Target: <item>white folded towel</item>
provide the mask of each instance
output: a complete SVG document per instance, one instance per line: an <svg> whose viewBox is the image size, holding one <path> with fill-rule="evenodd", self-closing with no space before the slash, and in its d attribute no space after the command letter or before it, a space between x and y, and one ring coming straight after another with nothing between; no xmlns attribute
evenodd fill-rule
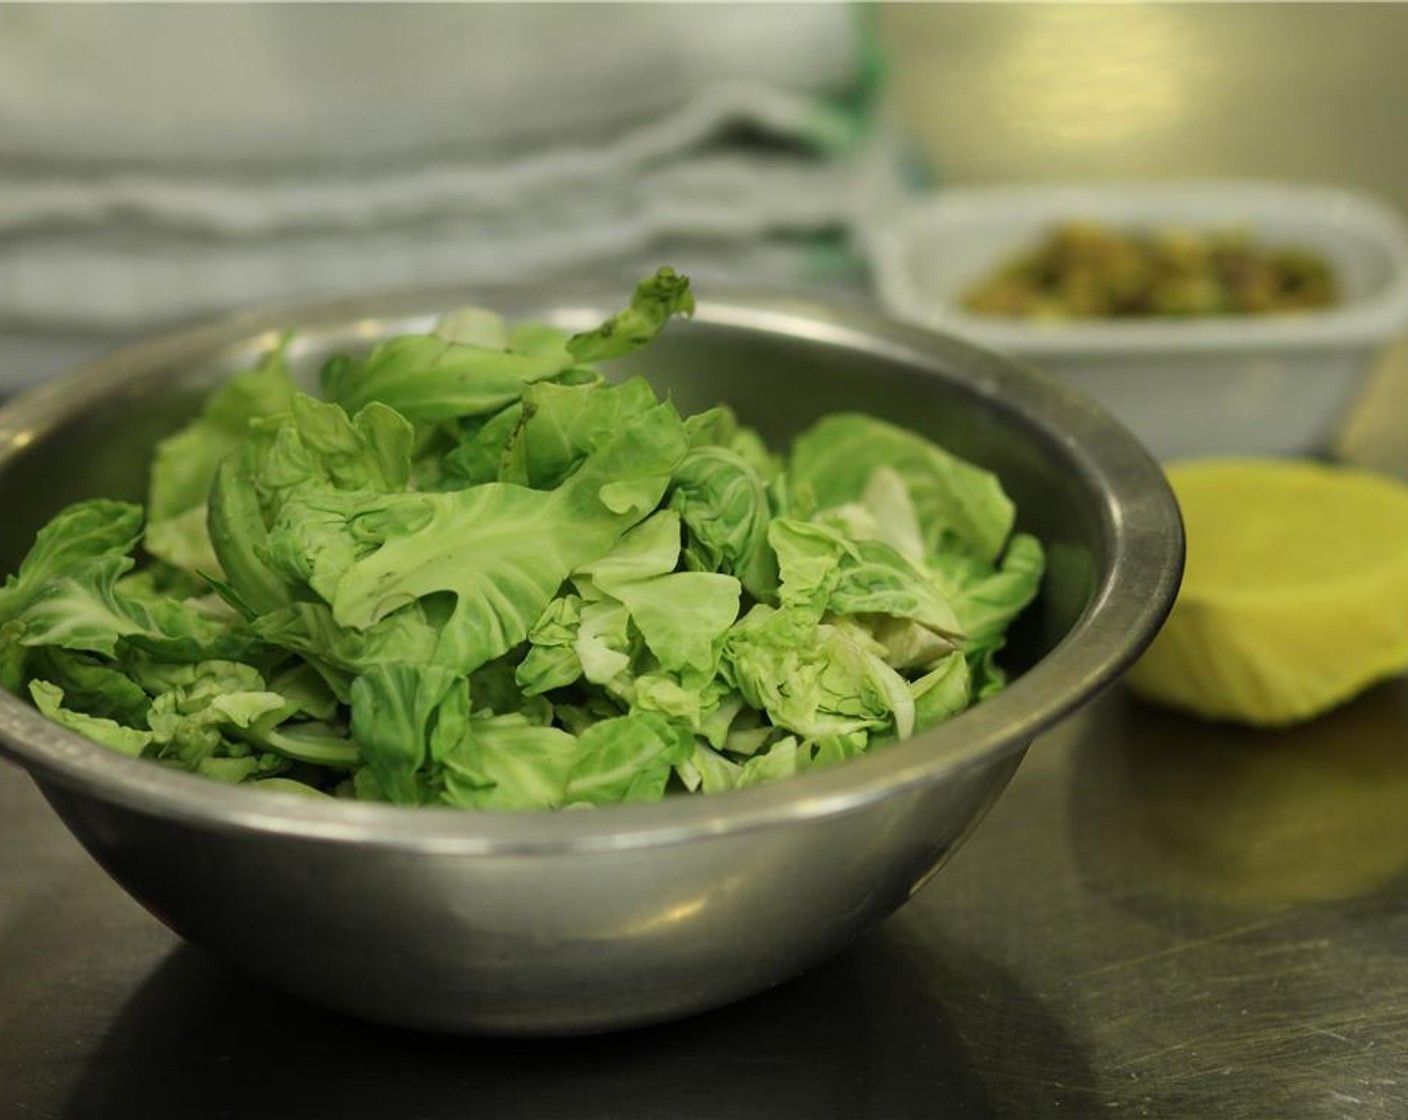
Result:
<svg viewBox="0 0 1408 1120"><path fill-rule="evenodd" d="M124 332L248 304L419 286L520 282L638 259L671 245L706 246L712 262L731 246L745 269L763 240L835 228L848 220L852 204L851 118L831 100L857 90L859 56L854 11L844 5L275 5L0 6L0 331L75 329Z"/></svg>

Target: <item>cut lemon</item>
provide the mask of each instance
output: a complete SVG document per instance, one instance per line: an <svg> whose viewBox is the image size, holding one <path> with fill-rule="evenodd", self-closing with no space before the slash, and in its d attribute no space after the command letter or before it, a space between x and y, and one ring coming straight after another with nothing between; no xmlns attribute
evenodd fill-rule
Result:
<svg viewBox="0 0 1408 1120"><path fill-rule="evenodd" d="M1128 678L1132 689L1147 698L1203 716L1266 726L1284 725L1313 717L1349 699L1370 684L1408 669L1408 486L1361 470L1295 460L1219 459L1172 465L1167 473L1184 515L1188 549L1184 583L1165 627Z"/></svg>

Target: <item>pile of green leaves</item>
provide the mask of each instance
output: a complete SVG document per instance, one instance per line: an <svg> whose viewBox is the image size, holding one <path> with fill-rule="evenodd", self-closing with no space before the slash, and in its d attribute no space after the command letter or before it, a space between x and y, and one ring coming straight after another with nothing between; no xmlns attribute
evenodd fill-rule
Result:
<svg viewBox="0 0 1408 1120"><path fill-rule="evenodd" d="M641 378L609 383L592 366L647 344L672 316L694 307L687 280L665 268L638 287L630 309L577 336L539 325L513 326L478 308L447 316L432 333L389 338L363 356L336 356L322 370L323 400L297 391L283 346L218 389L195 420L156 448L147 507L108 499L79 502L54 517L0 593L0 679L52 719L113 749L233 783L396 802L483 808L547 808L657 799L672 791L724 791L839 762L948 718L1004 684L994 658L1010 620L1034 597L1043 565L1038 541L1012 531L1014 510L994 477L905 430L857 413L823 418L778 458L724 406L684 418Z"/></svg>

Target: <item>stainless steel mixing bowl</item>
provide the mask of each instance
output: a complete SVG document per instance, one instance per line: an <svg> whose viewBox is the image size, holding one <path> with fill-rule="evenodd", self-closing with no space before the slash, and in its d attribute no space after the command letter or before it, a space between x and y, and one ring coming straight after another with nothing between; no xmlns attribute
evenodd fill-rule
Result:
<svg viewBox="0 0 1408 1120"><path fill-rule="evenodd" d="M1181 573L1182 539L1177 508L1153 460L1102 411L1041 375L953 340L903 328L863 311L742 295L703 303L693 321L675 324L633 364L686 410L725 401L777 443L829 410L863 409L910 426L998 472L1018 505L1020 524L1046 542L1050 568L1039 599L1013 633L1007 663L1020 673L1006 691L930 732L838 767L740 792L583 812L497 814L329 802L229 787L111 752L49 723L18 698L0 694L0 751L26 768L76 837L127 891L179 934L290 992L364 1018L436 1030L529 1034L588 1032L676 1018L766 989L834 953L925 885L995 801L1033 738L1112 683L1149 641L1168 612ZM439 312L474 300L474 293L436 293L244 315L130 348L29 393L0 410L0 570L11 572L40 524L66 502L98 494L141 498L151 443L191 414L205 389L294 328L299 366L310 373L326 354L431 325ZM576 326L603 319L611 300L556 301L518 296L493 301L508 313Z"/></svg>

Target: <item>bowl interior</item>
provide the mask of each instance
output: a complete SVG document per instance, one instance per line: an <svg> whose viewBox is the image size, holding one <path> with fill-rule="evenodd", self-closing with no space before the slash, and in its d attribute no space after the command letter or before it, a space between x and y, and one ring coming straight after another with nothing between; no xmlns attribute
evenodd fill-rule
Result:
<svg viewBox="0 0 1408 1120"><path fill-rule="evenodd" d="M647 350L609 367L615 377L640 372L687 413L725 401L776 448L826 412L863 410L913 429L998 474L1017 505L1019 527L1040 537L1048 553L1048 569L1038 601L1011 632L1003 663L1018 678L1006 692L922 736L829 771L681 806L627 806L607 812L518 820L519 814L496 814L494 820L345 803L277 809L292 798L254 792L239 800L209 783L123 759L46 726L42 733L14 699L0 696L0 728L22 762L65 780L195 818L327 835L375 835L385 842L463 846L506 843L525 850L556 843L617 845L753 825L778 817L848 810L899 788L1012 752L1117 676L1140 652L1168 611L1182 564L1178 513L1156 464L1132 438L1096 406L1043 375L956 340L902 327L865 312L740 294L700 307L693 320L675 324ZM190 417L213 384L273 345L285 328L300 330L290 353L307 384L330 353L364 348L391 334L428 329L439 312L474 300L463 292L251 314L131 348L30 393L0 412L0 569L13 571L41 524L66 503L95 495L142 499L152 444ZM597 323L614 309L610 298L567 304L527 299L493 301L509 318L547 320L572 328Z"/></svg>

